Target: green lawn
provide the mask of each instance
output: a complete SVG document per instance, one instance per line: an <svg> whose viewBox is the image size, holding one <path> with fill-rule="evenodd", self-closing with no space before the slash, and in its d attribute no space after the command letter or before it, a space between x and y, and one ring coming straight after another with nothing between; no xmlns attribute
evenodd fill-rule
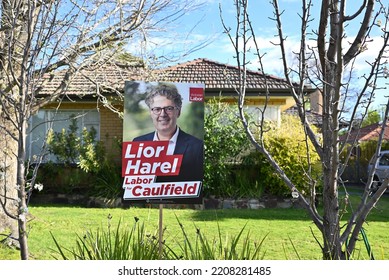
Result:
<svg viewBox="0 0 389 280"><path fill-rule="evenodd" d="M312 234L316 235L321 240L319 232L302 209L272 209L252 210L248 209L204 210L172 209L163 209L163 221L166 228L165 234L166 244L173 245L183 239L179 224L176 219L176 215L184 227L186 233L195 237L197 227L210 240L218 237L218 224L221 229L223 238L230 238L236 235L246 224L245 233L250 232L250 239L259 241L267 235L262 248L266 251L265 259L283 260L290 259L321 259L321 254L319 248ZM59 258L55 251L55 245L49 232L52 232L60 244L70 248L75 245L76 235L83 236L86 231L108 226L108 215L112 216L111 223L113 228L121 218L123 224L130 227L134 225L134 217L139 218L139 222L143 223L150 234L156 234L158 227L159 210L154 208L107 209L87 208L63 206L45 206L31 205L29 209L30 213L29 234L29 248L32 259L46 260L53 259L53 255ZM389 196L382 198L377 207L369 216L365 228L376 259L389 259ZM19 259L19 252L0 245L0 259ZM357 259L368 259L363 242L358 242ZM293 247L297 248L298 257Z"/></svg>

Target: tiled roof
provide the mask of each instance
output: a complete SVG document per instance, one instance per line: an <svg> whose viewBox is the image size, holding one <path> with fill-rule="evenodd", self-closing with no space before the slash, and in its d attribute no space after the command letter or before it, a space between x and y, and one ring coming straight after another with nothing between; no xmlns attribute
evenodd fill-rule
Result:
<svg viewBox="0 0 389 280"><path fill-rule="evenodd" d="M321 129L322 127L323 119L323 115L320 113L316 112L312 110L306 110L305 113L307 121L311 124ZM298 116L298 110L296 105L294 105L286 110L285 113L296 116ZM339 120L339 126L342 128L348 127L349 125L349 123L345 121Z"/></svg>
<svg viewBox="0 0 389 280"><path fill-rule="evenodd" d="M350 143L355 141L360 142L372 140L378 138L381 131L382 123L375 123L370 125L369 125L362 128L351 131L349 135L343 135L339 137L341 142L342 142L346 141ZM389 120L386 124L386 126L384 136L384 140L389 141Z"/></svg>
<svg viewBox="0 0 389 280"><path fill-rule="evenodd" d="M116 64L106 64L104 65L98 65L94 67L89 67L81 70L73 76L66 90L66 95L72 95L83 96L96 94L97 89L96 84L100 85L100 89L102 88L111 91L117 90L122 91L124 87L124 81L142 79L146 73L142 67L118 65ZM46 95L53 93L63 80L66 73L66 70L61 70L52 75L46 75L40 91L39 94Z"/></svg>
<svg viewBox="0 0 389 280"><path fill-rule="evenodd" d="M322 115L312 111L308 110L306 110L305 115L306 113L306 117L309 123L314 125L318 127L321 127L322 125ZM298 116L298 110L296 106L292 106L285 111L286 114L295 115L293 116Z"/></svg>
<svg viewBox="0 0 389 280"><path fill-rule="evenodd" d="M207 59L202 58L194 60L188 62L179 64L160 70L159 75L160 80L174 82L183 82L204 83L206 88L211 89L233 89L234 87L238 87L238 79L240 71L238 67L220 63ZM247 77L247 89L265 89L265 84L267 83L269 90L288 90L288 85L285 80L271 75L266 75L261 72L248 70L246 71Z"/></svg>
<svg viewBox="0 0 389 280"><path fill-rule="evenodd" d="M238 84L239 69L237 67L217 62L202 58L179 64L162 69L151 71L146 71L143 67L121 65L110 63L103 65L97 65L83 69L73 76L66 90L66 95L75 95L79 96L92 95L96 93L96 84L109 91L117 90L122 91L124 87L124 82L131 80L142 80L159 81L180 82L201 83L205 84L206 89L220 89L232 91ZM264 74L258 71L248 71L247 72L247 89L265 89L265 82L271 92L282 92L289 96L287 82L280 78ZM59 71L52 75L46 75L39 94L46 95L52 94L60 84L64 77L66 71Z"/></svg>

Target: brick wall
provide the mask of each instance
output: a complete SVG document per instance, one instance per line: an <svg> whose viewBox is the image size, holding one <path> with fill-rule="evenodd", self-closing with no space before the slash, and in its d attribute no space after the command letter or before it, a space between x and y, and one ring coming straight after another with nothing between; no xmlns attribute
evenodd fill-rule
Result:
<svg viewBox="0 0 389 280"><path fill-rule="evenodd" d="M116 160L121 161L121 145L117 144L121 144L123 135L123 119L116 113L106 108L100 108L100 138L105 144L106 151L108 155L113 155ZM122 108L118 108L118 109L122 111Z"/></svg>

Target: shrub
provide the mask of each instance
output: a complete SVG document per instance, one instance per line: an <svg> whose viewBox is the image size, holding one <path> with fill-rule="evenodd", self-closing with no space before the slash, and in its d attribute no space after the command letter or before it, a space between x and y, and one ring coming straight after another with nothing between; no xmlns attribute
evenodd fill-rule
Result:
<svg viewBox="0 0 389 280"><path fill-rule="evenodd" d="M96 137L97 133L93 126L89 132L86 128L83 128L82 137L82 144L80 144L78 148L79 156L79 161L78 165L83 171L88 172L97 173L103 169L104 164L107 159L105 150L103 145L101 141L96 141Z"/></svg>
<svg viewBox="0 0 389 280"><path fill-rule="evenodd" d="M102 197L110 199L114 199L119 197L123 191L122 186L123 182L123 178L121 176L121 166L113 161L107 159L102 162L100 170L95 174L95 183L92 187L91 192L93 196Z"/></svg>
<svg viewBox="0 0 389 280"><path fill-rule="evenodd" d="M122 187L121 166L108 156L101 141L96 140L97 131L92 127L89 131L85 128L83 128L81 137L77 135L78 128L76 119L72 118L68 130L64 129L60 132L49 131L48 144L49 152L57 157L58 162L46 164L48 168L43 167L43 171L46 170L51 174L56 173L58 177L52 177L48 174L51 180L54 178L59 178L63 190L72 190L82 189L83 194L104 197L110 199L118 198L122 191ZM64 176L72 181L66 180L58 170L71 172L70 176ZM81 188L77 184L82 185L85 181L87 177L88 185L88 189ZM42 177L48 177L44 173ZM78 169L73 167L78 165Z"/></svg>
<svg viewBox="0 0 389 280"><path fill-rule="evenodd" d="M72 115L70 124L68 130L64 128L59 132L55 132L52 130L49 131L47 140L48 148L50 153L56 156L58 162L68 165L77 163L78 159L78 150L81 140L78 136L77 133L78 128L77 121L74 115Z"/></svg>
<svg viewBox="0 0 389 280"><path fill-rule="evenodd" d="M223 197L258 197L264 192L279 196L285 196L290 194L289 189L264 156L257 151L250 149L251 145L242 125L236 108L228 104L215 100L207 102L205 118L205 176L204 181L205 193ZM297 117L284 114L282 118L282 122L280 127L268 122L268 130L265 134L264 140L265 146L276 161L296 186L303 192L309 192L309 180L315 180L320 186L320 165L318 156L315 152L312 143L306 144L305 134ZM306 174L310 174L310 179Z"/></svg>
<svg viewBox="0 0 389 280"><path fill-rule="evenodd" d="M97 133L95 128L93 126L89 131L85 128L83 128L81 137L77 135L78 127L76 118L72 115L70 124L67 130L64 127L61 132L49 131L48 139L47 140L49 152L57 157L57 163L61 163L67 165L77 165L86 172L95 172L99 171L101 167L100 164L105 160L105 151L102 142L96 140Z"/></svg>
<svg viewBox="0 0 389 280"><path fill-rule="evenodd" d="M90 188L93 184L93 177L74 165L68 165L49 162L40 165L37 175L37 182L41 182L44 186L44 187L40 194L77 194L84 193L88 192Z"/></svg>
<svg viewBox="0 0 389 280"><path fill-rule="evenodd" d="M223 196L227 196L236 191L236 186L234 186L231 180L231 168L236 162L239 155L249 147L249 142L237 114L237 109L226 103L214 99L207 102L205 110L205 119L204 123L205 129L204 141L205 145L204 181L205 193L209 195Z"/></svg>
<svg viewBox="0 0 389 280"><path fill-rule="evenodd" d="M269 131L265 133L264 139L265 147L290 179L302 192L309 193L310 180L314 180L316 184L320 184L321 171L319 161L319 157L315 151L313 146L307 138L301 126L300 120L295 116L283 114L281 126L270 126ZM261 179L266 191L272 194L285 196L290 194L290 190L263 156L255 152L254 154L249 155L251 161L254 162L259 169Z"/></svg>

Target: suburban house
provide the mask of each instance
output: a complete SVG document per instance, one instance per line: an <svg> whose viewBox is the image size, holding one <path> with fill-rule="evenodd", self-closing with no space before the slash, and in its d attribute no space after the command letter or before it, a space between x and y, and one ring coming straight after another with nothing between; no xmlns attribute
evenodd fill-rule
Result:
<svg viewBox="0 0 389 280"><path fill-rule="evenodd" d="M46 131L51 128L56 131L69 127L69 117L76 114L80 129L94 127L97 132L97 137L104 142L107 152L116 153L120 156L116 143L122 139L123 131L122 122L123 102L122 95L125 81L138 80L201 83L205 83L205 100L222 97L224 102L236 104L237 96L235 89L238 85L238 76L240 71L237 67L202 58L171 66L163 69L148 71L141 65L132 65L116 63L110 63L102 65L97 64L79 71L72 79L60 101L48 105L43 108L33 117L31 122L27 149L31 158L38 154L44 142L44 136ZM251 108L253 113L259 111L254 109L265 105L267 98L267 107L265 118L278 122L280 121L281 113L290 108L294 105L294 101L290 93L288 85L283 79L256 71L249 71L247 73L247 82L246 105ZM49 95L59 86L64 74L60 70L56 75L48 77L40 92L41 95ZM307 93L314 93L315 89L307 88Z"/></svg>

